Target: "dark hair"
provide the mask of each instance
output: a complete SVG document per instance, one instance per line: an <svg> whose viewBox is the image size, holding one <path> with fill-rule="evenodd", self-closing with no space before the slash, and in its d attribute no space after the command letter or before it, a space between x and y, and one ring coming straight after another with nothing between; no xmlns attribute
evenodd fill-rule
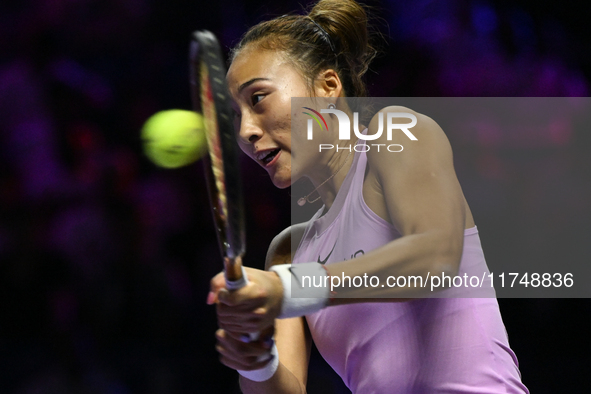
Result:
<svg viewBox="0 0 591 394"><path fill-rule="evenodd" d="M331 68L336 71L343 85L346 97L364 97L368 94L362 78L377 52L370 43L368 28L368 18L365 9L354 0L319 0L307 15L285 15L256 25L247 31L237 46L231 51L231 62L246 45L256 45L262 49L283 51L288 59L301 73L307 79L308 87L312 92L314 80L322 70Z"/></svg>

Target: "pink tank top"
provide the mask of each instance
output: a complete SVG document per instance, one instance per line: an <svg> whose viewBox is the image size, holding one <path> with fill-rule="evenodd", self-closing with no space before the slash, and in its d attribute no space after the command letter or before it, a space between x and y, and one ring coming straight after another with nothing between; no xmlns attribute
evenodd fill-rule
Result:
<svg viewBox="0 0 591 394"><path fill-rule="evenodd" d="M396 303L364 303L329 307L306 317L315 344L324 358L341 377L349 389L358 394L478 393L530 393L521 381L516 357L510 347L493 289L489 297L475 298L428 298ZM401 236L396 229L369 209L363 200L362 189L367 159L365 153L356 153L352 166L330 210L321 218L322 208L310 221L293 260L294 264L313 261L329 264L358 257ZM459 275L475 273L480 276L488 271L476 227L465 230L464 246ZM451 288L445 292L458 292L463 290ZM448 295L462 296L457 293Z"/></svg>

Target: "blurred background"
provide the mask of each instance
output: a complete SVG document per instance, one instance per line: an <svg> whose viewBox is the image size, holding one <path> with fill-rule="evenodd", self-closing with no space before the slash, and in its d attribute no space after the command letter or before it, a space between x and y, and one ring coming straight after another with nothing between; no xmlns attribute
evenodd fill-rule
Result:
<svg viewBox="0 0 591 394"><path fill-rule="evenodd" d="M238 393L236 373L220 364L214 349L215 308L204 305L210 279L221 266L200 163L176 170L157 169L142 154L139 133L144 120L157 111L173 108L190 109L187 50L191 31L208 28L220 38L225 49L233 46L249 25L302 7L295 0L218 0L3 0L0 4L0 292L0 393L90 393L95 394ZM387 38L382 53L366 76L372 96L588 96L591 73L591 42L586 32L591 5L586 2L444 0L376 1L369 3L379 8L376 26ZM472 130L448 131L454 149L457 172L480 231L488 261L529 259L559 266L561 260L591 261L591 160L589 131L568 126L549 134L516 130L508 137ZM589 393L591 388L586 372L590 360L591 302L587 299L500 299L500 304L511 344L519 359L523 380L533 393ZM290 191L275 189L262 169L242 157L248 225L247 265L262 268L268 242L290 222ZM348 393L316 353L311 363L309 393Z"/></svg>

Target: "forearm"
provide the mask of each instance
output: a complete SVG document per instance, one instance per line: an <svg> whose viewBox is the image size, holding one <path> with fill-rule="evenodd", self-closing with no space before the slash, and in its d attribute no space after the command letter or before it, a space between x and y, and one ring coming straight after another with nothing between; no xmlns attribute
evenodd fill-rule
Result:
<svg viewBox="0 0 591 394"><path fill-rule="evenodd" d="M404 236L358 258L325 266L330 275L329 284L336 285L340 281L341 286L333 288L336 304L348 303L347 299L362 298L410 298L424 296L430 292L430 286L421 287L415 284L425 284L428 277L444 274L449 275L455 275L458 270L463 248L463 236L453 237L446 233L439 231L434 231ZM415 279L406 281L406 286L392 286L386 285L388 277L402 277ZM363 278L367 278L362 286L350 286L347 277L356 277ZM379 278L379 285L373 286L369 284L369 279L373 276ZM343 287L343 277L346 283Z"/></svg>
<svg viewBox="0 0 591 394"><path fill-rule="evenodd" d="M269 380L261 382L252 381L240 375L240 385L241 389L244 394L295 394L306 393L306 389L304 384L296 378L296 376L286 367L280 361L278 368L274 375Z"/></svg>

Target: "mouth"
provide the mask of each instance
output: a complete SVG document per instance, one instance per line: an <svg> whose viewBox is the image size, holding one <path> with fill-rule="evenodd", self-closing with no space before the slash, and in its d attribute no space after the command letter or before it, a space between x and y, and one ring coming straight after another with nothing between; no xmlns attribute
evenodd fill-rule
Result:
<svg viewBox="0 0 591 394"><path fill-rule="evenodd" d="M255 155L255 156L259 162L260 162L266 167L273 164L275 162L278 157L281 150L280 148L276 148L276 149L261 152Z"/></svg>

